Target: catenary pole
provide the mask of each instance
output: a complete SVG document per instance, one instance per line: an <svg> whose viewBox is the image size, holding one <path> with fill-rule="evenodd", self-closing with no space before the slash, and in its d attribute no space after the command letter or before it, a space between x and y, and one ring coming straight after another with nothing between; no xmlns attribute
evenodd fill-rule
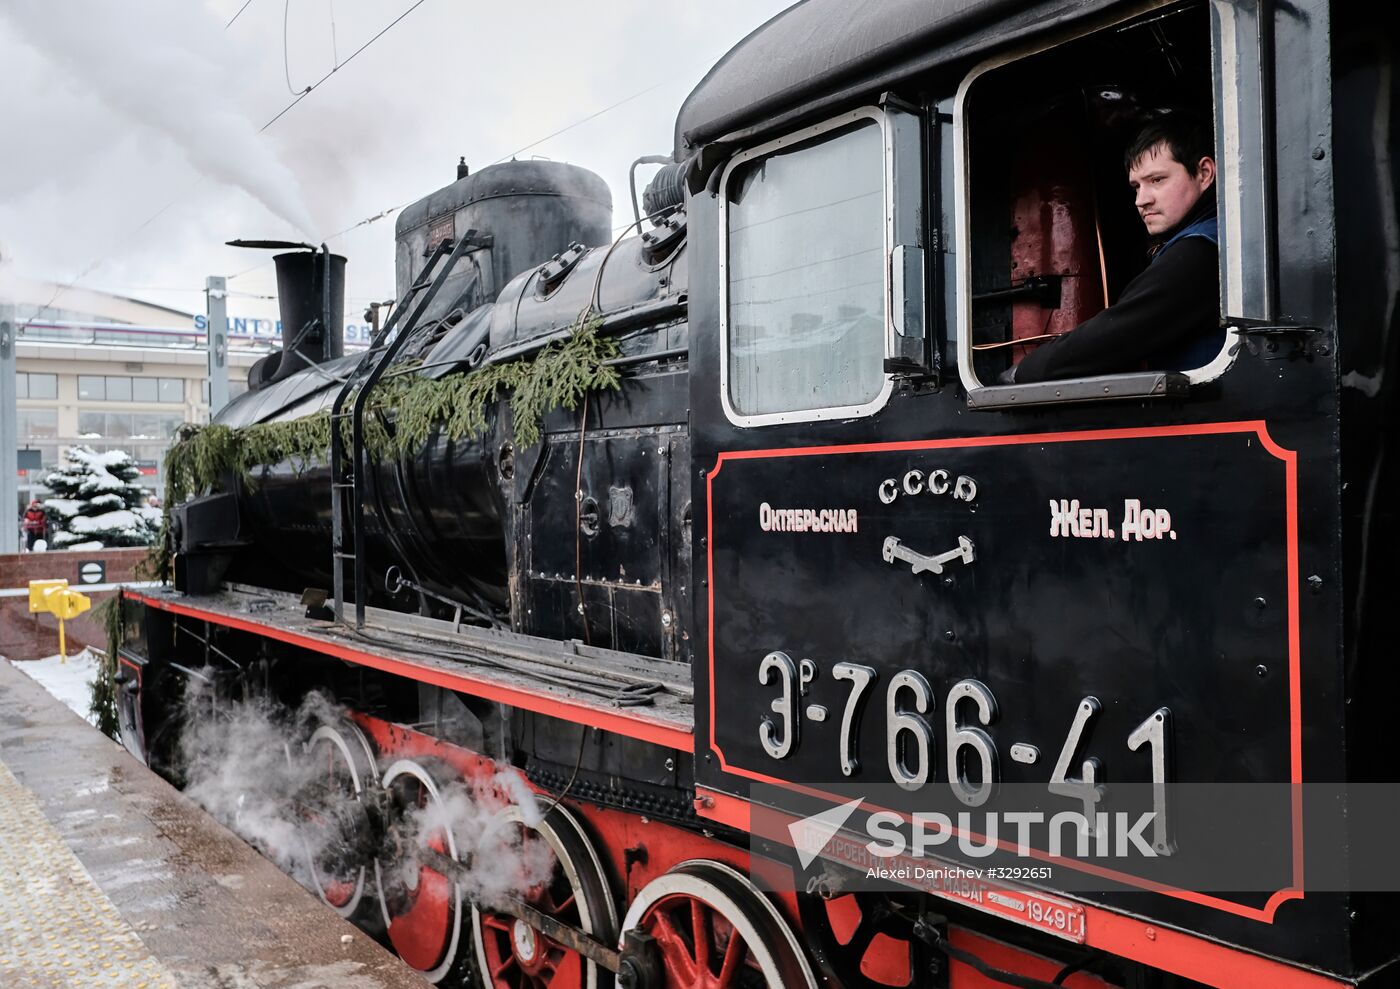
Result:
<svg viewBox="0 0 1400 989"><path fill-rule="evenodd" d="M0 553L16 553L19 548L18 528L17 443L18 424L15 346L16 325L13 306L0 304L0 514Z"/></svg>
<svg viewBox="0 0 1400 989"><path fill-rule="evenodd" d="M222 276L207 276L206 284L207 314L208 318L207 339L209 397L210 418L226 405L229 399L226 303L226 278Z"/></svg>

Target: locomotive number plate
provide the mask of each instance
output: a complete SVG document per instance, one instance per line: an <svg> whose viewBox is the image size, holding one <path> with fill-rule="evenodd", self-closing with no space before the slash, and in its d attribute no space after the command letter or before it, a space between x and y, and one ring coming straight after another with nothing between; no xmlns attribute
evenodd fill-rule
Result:
<svg viewBox="0 0 1400 989"><path fill-rule="evenodd" d="M1123 813L1143 824L1127 836L1159 858L1181 860L1212 843L1212 823L1183 820L1171 803L1178 784L1300 783L1297 606L1296 458L1271 440L1260 422L1204 426L722 454L707 478L708 646L705 785L729 792L824 794L829 806L885 788L879 807L907 818L936 804L993 813L1077 811L1090 834ZM1284 889L1293 881L1299 828L1285 799L1261 798L1239 833L1257 835L1263 869ZM1163 886L1165 873L1151 865L1115 874L1125 884Z"/></svg>

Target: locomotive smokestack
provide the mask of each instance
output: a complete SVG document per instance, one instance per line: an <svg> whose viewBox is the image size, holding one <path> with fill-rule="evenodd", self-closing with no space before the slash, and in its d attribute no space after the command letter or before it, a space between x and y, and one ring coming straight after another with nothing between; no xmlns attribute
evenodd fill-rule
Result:
<svg viewBox="0 0 1400 989"><path fill-rule="evenodd" d="M456 176L459 180L467 177L470 171L469 167L465 161L465 157L461 155L457 168Z"/></svg>
<svg viewBox="0 0 1400 989"><path fill-rule="evenodd" d="M282 330L283 349L272 380L279 380L312 364L319 364L343 356L344 294L345 257L321 251L310 252L298 251L274 256ZM329 266L329 284L325 281Z"/></svg>

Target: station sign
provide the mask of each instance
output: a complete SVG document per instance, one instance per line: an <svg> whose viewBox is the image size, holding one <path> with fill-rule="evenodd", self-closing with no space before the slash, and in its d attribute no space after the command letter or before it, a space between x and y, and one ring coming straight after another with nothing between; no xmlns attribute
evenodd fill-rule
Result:
<svg viewBox="0 0 1400 989"><path fill-rule="evenodd" d="M227 320L227 335L231 338L275 341L281 339L282 331L282 324L280 320L229 316ZM343 341L348 344L369 344L373 330L369 324L345 323ZM193 318L193 326L197 332L206 333L208 328L208 314L195 314Z"/></svg>

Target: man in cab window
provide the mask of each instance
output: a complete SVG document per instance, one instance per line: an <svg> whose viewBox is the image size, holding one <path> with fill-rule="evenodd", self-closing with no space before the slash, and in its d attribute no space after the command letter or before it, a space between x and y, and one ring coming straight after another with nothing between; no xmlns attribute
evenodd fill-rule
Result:
<svg viewBox="0 0 1400 989"><path fill-rule="evenodd" d="M1025 383L1147 370L1180 371L1207 365L1224 347L1224 329L1220 326L1218 295L1218 242L1215 191L1216 166L1207 129L1198 119L1177 111L1152 122L1139 133L1124 155L1136 207L1153 242L1149 265L1125 286L1116 303L1067 332L1040 345L1000 377L1003 383Z"/></svg>

